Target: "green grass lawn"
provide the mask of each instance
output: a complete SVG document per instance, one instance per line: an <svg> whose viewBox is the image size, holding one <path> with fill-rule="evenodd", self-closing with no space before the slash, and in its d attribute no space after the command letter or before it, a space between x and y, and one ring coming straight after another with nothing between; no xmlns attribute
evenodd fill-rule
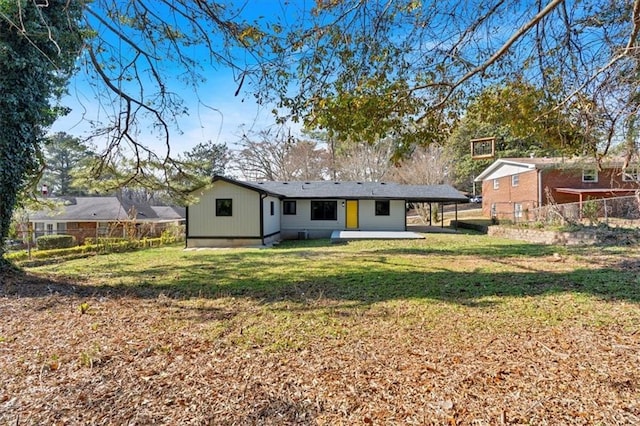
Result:
<svg viewBox="0 0 640 426"><path fill-rule="evenodd" d="M10 423L20 416L27 422L48 422L63 414L48 403L44 392L61 391L83 408L68 408L65 415L79 422L83 415L116 416L114 422L210 421L214 424L412 424L493 424L510 419L515 423L606 423L612 419L640 419L638 357L640 346L640 263L638 247L558 247L534 245L471 234L429 234L425 240L363 241L334 245L325 240L289 242L267 249L185 250L173 247L99 256L28 268L25 276L3 284L1 315L8 320L0 329L0 374L12 378L0 397L0 419ZM124 414L88 404L86 394L97 374L107 384L99 398ZM163 400L205 401L208 408L178 417ZM143 403L153 408L142 418L122 405ZM149 381L174 387L155 394L146 388ZM113 394L116 386L129 388L128 403ZM13 397L25 402L3 408ZM199 384L209 393L192 394ZM52 359L63 361L60 367L51 368ZM40 379L41 392L29 384Z"/></svg>

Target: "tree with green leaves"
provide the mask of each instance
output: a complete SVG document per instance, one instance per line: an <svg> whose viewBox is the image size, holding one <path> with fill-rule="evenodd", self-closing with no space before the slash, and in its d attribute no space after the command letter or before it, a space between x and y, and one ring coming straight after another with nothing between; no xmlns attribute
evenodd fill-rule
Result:
<svg viewBox="0 0 640 426"><path fill-rule="evenodd" d="M638 112L637 84L640 25L640 1L553 0L543 1L494 0L484 1L418 1L412 0L357 2L337 0L317 3L310 18L289 30L288 37L294 41L294 54L283 50L270 82L280 106L294 119L302 120L308 128L325 128L333 137L371 142L390 136L397 140L397 156L411 152L413 145L445 141L470 102L489 87L496 87L506 80L519 81L526 87L536 87L547 101L537 112L534 123L550 122L553 131L567 122L552 123L556 117L570 118L571 128L590 129L580 134L585 140L569 137L562 141L562 147L597 147L600 153L621 140ZM547 132L546 136L559 143L557 136ZM527 131L520 121L520 131Z"/></svg>
<svg viewBox="0 0 640 426"><path fill-rule="evenodd" d="M182 157L182 163L189 173L202 179L206 179L210 180L216 175L224 175L230 159L230 153L226 144L217 144L209 141L205 143L199 143L190 150L183 153Z"/></svg>
<svg viewBox="0 0 640 426"><path fill-rule="evenodd" d="M83 43L83 33L81 23L83 2L60 0L51 0L42 5L32 1L0 0L0 13L2 24L0 28L0 113L0 211L0 268L7 267L3 257L3 240L8 234L13 211L19 193L29 181L29 177L37 174L40 168L41 149L45 127L51 124L59 112L54 102L62 94L67 80L71 74Z"/></svg>
<svg viewBox="0 0 640 426"><path fill-rule="evenodd" d="M58 196L71 195L83 195L87 193L89 188L78 186L74 179L74 170L79 170L87 165L95 156L91 148L89 147L78 138L63 132L59 132L50 136L45 139L43 149L44 169L40 180L39 187L46 185L48 189L49 194Z"/></svg>
<svg viewBox="0 0 640 426"><path fill-rule="evenodd" d="M176 165L170 142L170 133L179 131L180 117L190 114L174 85L191 88L195 98L209 66L231 68L239 97L252 92L258 102L273 108L281 120L301 120L307 129L325 129L332 143L338 139L369 143L387 138L395 140L395 160L411 152L414 146L446 141L470 101L487 88L516 76L555 100L538 117L560 111L590 139L580 144L597 147L598 154L623 141L630 147L637 147L636 119L640 108L637 83L640 24L640 0L627 1L513 0L462 1L446 0L403 0L283 2L276 16L254 16L248 1L213 1L75 0L0 0L0 63L1 113L0 188L2 199L0 235L4 237L17 193L35 170L41 132L54 118L49 104L72 69L82 43L82 27L91 35L78 62L92 88L102 121L94 120L95 136L105 141L95 173L114 169L123 157L132 163L126 176L118 176L117 186L138 180L170 186ZM139 137L142 130L166 142L166 152L156 153Z"/></svg>
<svg viewBox="0 0 640 426"><path fill-rule="evenodd" d="M456 123L444 146L445 156L451 159L451 177L455 185L461 189L471 191L473 187L473 179L495 159L473 159L470 150L470 142L474 139L489 137L495 138L496 157L501 158L511 157L593 155L597 147L590 144L590 140L576 124L570 112L553 108L557 101L538 88L517 79L488 87L470 103L464 116Z"/></svg>

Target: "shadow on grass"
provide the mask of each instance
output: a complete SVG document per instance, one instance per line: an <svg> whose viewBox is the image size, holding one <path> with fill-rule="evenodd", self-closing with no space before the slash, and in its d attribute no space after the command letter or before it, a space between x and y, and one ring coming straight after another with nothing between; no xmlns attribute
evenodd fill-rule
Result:
<svg viewBox="0 0 640 426"><path fill-rule="evenodd" d="M86 282L41 277L23 272L1 278L0 297L41 297L53 294L93 297L97 296L151 298L166 297L175 299L235 297L252 299L264 303L286 301L301 302L324 299L370 304L382 301L406 299L429 299L480 307L493 303L483 299L492 296L521 297L568 292L581 293L611 300L620 299L636 303L640 301L640 263L628 258L609 264L561 272L549 272L526 266L506 267L509 257L530 259L553 255L558 248L523 244L489 244L465 247L409 247L405 244L388 245L376 250L375 243L358 247L358 251L344 252L316 241L308 244L295 245L293 251L275 250L207 252L193 252L182 255L183 264L177 266L171 263L143 268L116 257L104 273L112 280L110 285L92 285L89 278ZM484 266L468 271L460 270L449 256L469 256L485 261ZM436 257L440 266L434 267L431 263ZM573 254L580 253L580 249L572 249Z"/></svg>

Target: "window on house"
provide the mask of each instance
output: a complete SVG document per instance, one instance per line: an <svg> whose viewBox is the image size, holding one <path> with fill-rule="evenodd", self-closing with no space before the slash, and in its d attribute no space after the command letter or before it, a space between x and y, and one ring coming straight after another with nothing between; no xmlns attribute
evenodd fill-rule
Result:
<svg viewBox="0 0 640 426"><path fill-rule="evenodd" d="M44 223L40 222L36 222L34 223L33 232L34 230L33 234L34 238L44 235L44 231L45 227L44 228Z"/></svg>
<svg viewBox="0 0 640 426"><path fill-rule="evenodd" d="M46 224L46 230L47 234L53 234L53 224L49 223L50 224Z"/></svg>
<svg viewBox="0 0 640 426"><path fill-rule="evenodd" d="M286 215L296 215L296 201L290 200L283 202L283 214Z"/></svg>
<svg viewBox="0 0 640 426"><path fill-rule="evenodd" d="M514 203L514 218L522 218L523 214L522 204L518 203Z"/></svg>
<svg viewBox="0 0 640 426"><path fill-rule="evenodd" d="M493 189L495 190L499 189L499 179L493 179Z"/></svg>
<svg viewBox="0 0 640 426"><path fill-rule="evenodd" d="M636 167L632 167L634 168L628 168L624 171L623 176L623 181L628 182L639 182L640 180L640 169Z"/></svg>
<svg viewBox="0 0 640 426"><path fill-rule="evenodd" d="M311 201L311 220L337 220L337 201Z"/></svg>
<svg viewBox="0 0 640 426"><path fill-rule="evenodd" d="M66 233L67 229L66 223L64 222L58 222L57 224L56 231L58 234L62 234Z"/></svg>
<svg viewBox="0 0 640 426"><path fill-rule="evenodd" d="M515 174L517 175L512 175L511 179L511 183L513 187L517 187L519 184L519 175Z"/></svg>
<svg viewBox="0 0 640 426"><path fill-rule="evenodd" d="M232 199L216 199L216 216L232 216Z"/></svg>
<svg viewBox="0 0 640 426"><path fill-rule="evenodd" d="M389 216L390 214L390 201L388 200L379 200L375 201L375 215L378 216Z"/></svg>
<svg viewBox="0 0 640 426"><path fill-rule="evenodd" d="M592 183L598 182L598 173L597 169L583 169L582 174L582 182L594 182Z"/></svg>
<svg viewBox="0 0 640 426"><path fill-rule="evenodd" d="M96 224L97 230L97 234L100 236L105 236L109 234L109 223L107 222L99 222Z"/></svg>
<svg viewBox="0 0 640 426"><path fill-rule="evenodd" d="M270 214L272 217L275 213L275 204L272 200L270 203Z"/></svg>

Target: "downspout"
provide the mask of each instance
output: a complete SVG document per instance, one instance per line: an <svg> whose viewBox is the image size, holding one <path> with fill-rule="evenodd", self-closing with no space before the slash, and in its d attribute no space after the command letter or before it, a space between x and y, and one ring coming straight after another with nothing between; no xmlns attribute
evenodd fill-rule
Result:
<svg viewBox="0 0 640 426"><path fill-rule="evenodd" d="M188 204L185 208L185 219L186 217L185 226L185 249L187 248L188 240L190 234L189 231L189 207Z"/></svg>
<svg viewBox="0 0 640 426"><path fill-rule="evenodd" d="M264 230L264 200L266 199L267 195L266 193L261 193L260 196L260 232L262 244L263 246L265 245Z"/></svg>
<svg viewBox="0 0 640 426"><path fill-rule="evenodd" d="M541 208L543 204L542 203L542 172L544 172L540 169L537 170L538 180L538 208Z"/></svg>

